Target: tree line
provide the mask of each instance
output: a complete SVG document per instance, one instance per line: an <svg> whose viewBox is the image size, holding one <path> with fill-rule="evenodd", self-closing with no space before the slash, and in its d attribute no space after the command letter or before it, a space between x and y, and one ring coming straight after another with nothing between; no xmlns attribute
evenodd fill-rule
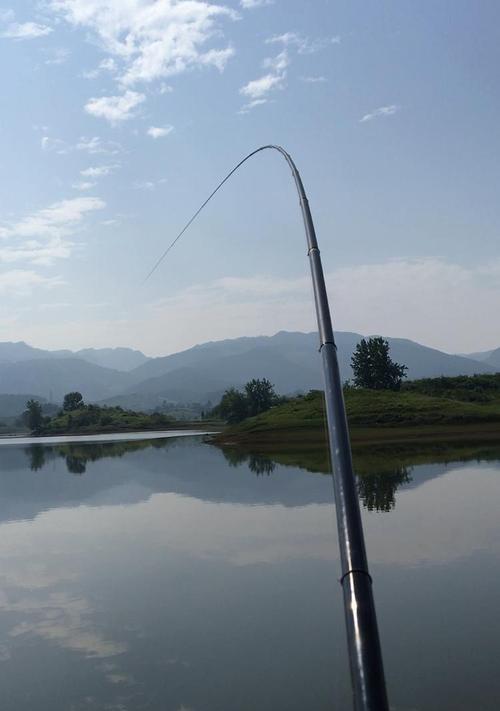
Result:
<svg viewBox="0 0 500 711"><path fill-rule="evenodd" d="M351 387L375 390L399 390L407 371L407 367L393 361L389 354L390 349L388 341L379 336L366 339L362 339L357 345L351 359L351 365L353 373L353 380L345 382L345 387ZM230 424L235 424L245 419L259 414L268 410L275 405L285 402L287 398L278 396L271 382L265 379L254 379L246 383L242 390L232 387L225 391L219 404L210 412L208 416L220 418Z"/></svg>

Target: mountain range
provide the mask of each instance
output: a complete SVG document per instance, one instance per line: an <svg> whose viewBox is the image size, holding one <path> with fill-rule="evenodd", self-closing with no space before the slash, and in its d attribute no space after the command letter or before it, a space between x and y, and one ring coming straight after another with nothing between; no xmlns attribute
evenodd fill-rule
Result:
<svg viewBox="0 0 500 711"><path fill-rule="evenodd" d="M318 353L318 338L316 333L280 332L272 336L247 337L204 343L184 351L163 357L149 358L139 351L127 348L68 350L49 351L32 347L25 343L0 342L0 394L37 396L52 402L61 402L65 392L79 390L87 401L121 405L136 409L154 409L166 401L171 403L216 402L227 387L242 385L251 378L269 378L281 394L289 394L322 387L321 363ZM391 358L407 366L409 379L467 374L500 372L500 349L464 355L451 355L406 339L388 338ZM336 337L342 379L351 378L350 359L356 345L363 336L357 333L337 332ZM9 400L9 412L13 408Z"/></svg>

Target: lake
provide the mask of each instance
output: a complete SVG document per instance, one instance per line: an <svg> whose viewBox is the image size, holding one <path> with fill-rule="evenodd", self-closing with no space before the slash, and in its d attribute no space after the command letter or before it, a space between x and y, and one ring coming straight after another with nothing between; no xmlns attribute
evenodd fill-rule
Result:
<svg viewBox="0 0 500 711"><path fill-rule="evenodd" d="M33 443L13 442L0 448L0 699L2 711L148 710L153 711L289 711L351 709L351 704L331 477L316 471L315 455L288 455L286 466L282 457L225 452L192 436L129 441ZM500 655L500 450L490 448L452 452L371 452L356 457L368 554L373 577L391 707L398 711L496 711L500 706L498 662Z"/></svg>

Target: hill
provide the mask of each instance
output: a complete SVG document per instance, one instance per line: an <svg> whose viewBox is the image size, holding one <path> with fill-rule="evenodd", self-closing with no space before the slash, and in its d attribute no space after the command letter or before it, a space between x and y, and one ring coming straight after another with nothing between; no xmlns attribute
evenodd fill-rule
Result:
<svg viewBox="0 0 500 711"><path fill-rule="evenodd" d="M103 397L114 395L125 387L127 382L127 374L88 363L75 358L50 358L0 364L0 393L16 394L31 393L35 396L45 398L53 402L62 402L65 393L70 391L79 390L87 400L97 400Z"/></svg>
<svg viewBox="0 0 500 711"><path fill-rule="evenodd" d="M318 337L316 333L279 332L275 336L236 339L203 344L174 355L151 359L128 374L133 382L123 394L134 395L150 395L152 407L158 399L205 402L217 400L224 389L233 386L237 387L252 378L268 377L282 395L322 388L321 362L318 353ZM462 375L495 372L493 366L461 356L450 355L406 339L389 338L392 359L408 365L408 379L427 377ZM336 336L341 374L344 381L352 377L350 362L351 356L362 335L349 332L338 332Z"/></svg>
<svg viewBox="0 0 500 711"><path fill-rule="evenodd" d="M119 404L124 407L152 410L174 403L200 403L202 409L210 400L213 404L229 386L239 386L253 378L269 377L280 394L292 394L322 388L321 360L318 354L317 333L279 332L273 336L248 337L205 343L169 356L149 359L139 351L124 348L50 351L34 348L25 343L0 343L0 393L16 395L28 393L57 402L70 390L80 390L86 401ZM389 338L392 359L407 365L409 379L444 376L470 375L476 373L490 374L500 369L493 352L483 361L447 354L406 339ZM350 358L362 334L339 331L336 335L342 379L351 378Z"/></svg>
<svg viewBox="0 0 500 711"><path fill-rule="evenodd" d="M454 427L469 429L475 439L482 431L494 432L496 438L500 440L500 376L497 376L496 395L484 402L465 402L460 392L457 398L428 395L415 389L405 389L400 392L347 389L345 393L346 408L352 436L366 436L368 430L374 432L379 431L382 439L389 435L398 439L398 430L402 431L401 436L407 437L409 432L413 431L411 438L436 435L441 437L446 429L452 435ZM227 429L215 439L221 444L261 444L275 445L279 442L296 443L302 444L308 441L325 442L325 416L323 394L318 391L313 391L307 395L293 399L266 412ZM463 435L464 429L455 431Z"/></svg>
<svg viewBox="0 0 500 711"><path fill-rule="evenodd" d="M76 358L96 365L121 371L129 371L150 360L140 351L128 348L104 348L100 349L88 348L73 352L67 349L52 351L33 347L21 341L19 342L0 342L0 363L12 363L39 360L71 358Z"/></svg>

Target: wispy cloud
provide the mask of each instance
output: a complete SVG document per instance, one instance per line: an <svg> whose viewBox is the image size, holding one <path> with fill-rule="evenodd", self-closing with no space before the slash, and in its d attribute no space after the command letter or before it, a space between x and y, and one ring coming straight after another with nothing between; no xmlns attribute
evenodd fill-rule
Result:
<svg viewBox="0 0 500 711"><path fill-rule="evenodd" d="M117 166L113 165L103 165L99 166L92 166L80 171L80 173L83 177L90 178L95 178L107 176L111 174L115 170Z"/></svg>
<svg viewBox="0 0 500 711"><path fill-rule="evenodd" d="M52 28L48 26L33 22L20 23L12 22L0 33L0 37L9 39L22 40L33 39L45 36L52 32Z"/></svg>
<svg viewBox="0 0 500 711"><path fill-rule="evenodd" d="M66 48L56 48L54 49L48 50L48 57L44 63L49 66L52 65L62 65L67 61L71 54L70 50Z"/></svg>
<svg viewBox="0 0 500 711"><path fill-rule="evenodd" d="M240 94L250 99L250 102L243 106L239 113L245 113L256 106L261 105L267 102L269 94L273 91L284 88L286 79L286 70L289 64L289 59L287 51L285 49L275 57L265 59L262 66L270 71L257 79L250 81L240 89Z"/></svg>
<svg viewBox="0 0 500 711"><path fill-rule="evenodd" d="M105 208L105 203L98 197L78 197L57 202L16 222L0 225L0 239L4 242L4 246L0 246L0 261L8 262L23 261L41 265L49 265L57 258L66 258L70 255L72 244L68 239L81 224L87 214Z"/></svg>
<svg viewBox="0 0 500 711"><path fill-rule="evenodd" d="M54 152L61 155L67 154L71 149L66 142L60 139L56 138L52 138L48 136L43 136L40 141L40 145L43 151L48 152Z"/></svg>
<svg viewBox="0 0 500 711"><path fill-rule="evenodd" d="M58 154L63 155L76 151L80 151L85 152L91 155L103 154L112 155L116 155L122 152L122 148L119 143L112 141L103 141L99 136L87 137L83 136L79 138L76 144L72 145L61 139L48 136L43 136L40 144L43 151L48 152L54 152Z"/></svg>
<svg viewBox="0 0 500 711"><path fill-rule="evenodd" d="M359 121L361 123L370 121L377 118L382 117L394 115L402 108L398 105L394 104L380 107L371 111L363 116Z"/></svg>
<svg viewBox="0 0 500 711"><path fill-rule="evenodd" d="M327 81L326 77L322 76L301 76L300 80L306 83L323 83L327 82Z"/></svg>
<svg viewBox="0 0 500 711"><path fill-rule="evenodd" d="M123 149L119 143L112 141L103 141L99 136L88 137L82 136L76 144L75 149L79 151L83 151L93 155L101 154L116 155L120 153Z"/></svg>
<svg viewBox="0 0 500 711"><path fill-rule="evenodd" d="M169 135L174 129L174 127L170 125L165 125L167 126L159 127L152 126L147 130L147 134L154 139L157 139Z"/></svg>
<svg viewBox="0 0 500 711"><path fill-rule="evenodd" d="M302 54L310 54L320 51L333 44L337 44L341 41L339 37L318 38L313 39L294 32L287 32L282 34L272 36L266 40L266 44L280 44L284 47L279 54L265 59L262 64L263 68L269 70L266 74L249 82L240 89L240 94L249 98L249 102L240 109L239 114L247 113L254 107L267 103L269 94L274 91L285 87L287 75L287 69L291 62L290 53ZM325 77L308 77L301 80L315 82L326 81Z"/></svg>
<svg viewBox="0 0 500 711"><path fill-rule="evenodd" d="M243 9L252 9L260 7L267 6L274 4L274 0L240 0L240 4Z"/></svg>
<svg viewBox="0 0 500 711"><path fill-rule="evenodd" d="M65 284L61 277L49 277L41 275L32 270L23 270L17 269L1 273L0 276L0 292L8 293L9 295L28 296L37 288L53 288Z"/></svg>
<svg viewBox="0 0 500 711"><path fill-rule="evenodd" d="M146 100L146 95L135 91L127 90L122 96L107 96L95 98L91 98L85 106L86 112L96 117L104 118L112 124L116 124L123 121L130 119L134 116L134 109Z"/></svg>
<svg viewBox="0 0 500 711"><path fill-rule="evenodd" d="M93 188L96 184L95 182L87 181L80 181L73 184L72 187L77 190L82 191L87 191Z"/></svg>
<svg viewBox="0 0 500 711"><path fill-rule="evenodd" d="M280 35L274 35L266 40L266 44L281 44L286 47L296 47L298 54L312 54L320 51L332 45L340 43L341 39L339 36L319 38L310 38L295 32L287 32Z"/></svg>
<svg viewBox="0 0 500 711"><path fill-rule="evenodd" d="M215 47L206 45L222 36L221 19L237 20L239 14L225 6L206 1L196 0L181 3L174 0L156 0L146 3L140 0L50 0L49 6L56 16L61 17L74 26L88 30L97 37L101 47L117 65L116 78L122 90L129 90L141 84L148 84L196 68L211 66L221 71L235 51L230 45ZM127 109L127 104L143 94L126 91L123 95L90 100L85 107L88 112L116 123L130 117L130 111L137 103Z"/></svg>

